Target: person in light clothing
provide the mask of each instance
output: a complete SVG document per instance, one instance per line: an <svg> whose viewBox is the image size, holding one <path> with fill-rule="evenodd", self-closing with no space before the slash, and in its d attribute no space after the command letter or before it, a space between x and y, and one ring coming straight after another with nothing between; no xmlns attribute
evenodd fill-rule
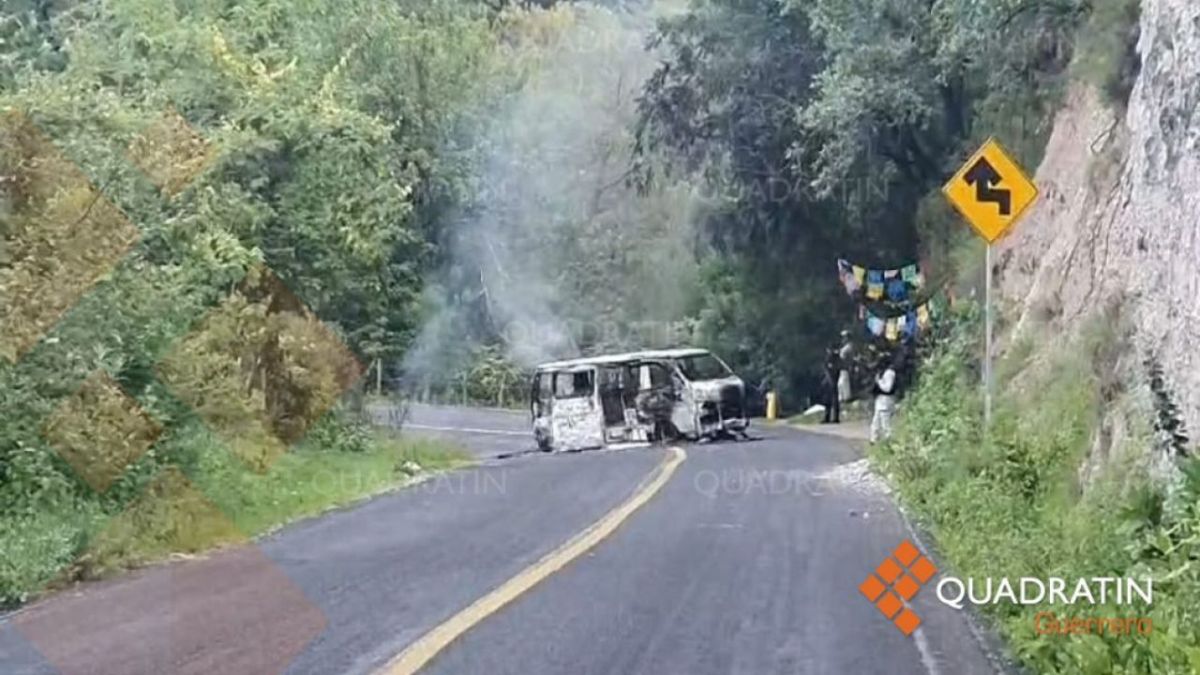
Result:
<svg viewBox="0 0 1200 675"><path fill-rule="evenodd" d="M874 404L874 412L870 432L870 443L876 443L891 436L891 419L895 409L896 371L890 355L885 353L880 360L874 386L875 399Z"/></svg>
<svg viewBox="0 0 1200 675"><path fill-rule="evenodd" d="M838 352L840 364L840 370L837 381L837 395L840 403L848 403L852 395L851 388L851 383L850 366L853 356L853 347L850 338L850 332L844 329L841 334L842 340L842 344Z"/></svg>

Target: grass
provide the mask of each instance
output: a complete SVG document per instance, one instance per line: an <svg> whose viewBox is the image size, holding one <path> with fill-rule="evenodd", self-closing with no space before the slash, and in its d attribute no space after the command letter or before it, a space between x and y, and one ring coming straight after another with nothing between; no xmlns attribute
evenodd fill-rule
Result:
<svg viewBox="0 0 1200 675"><path fill-rule="evenodd" d="M412 461L424 471L436 471L464 465L469 461L467 454L442 442L420 439L405 439L383 432L375 432L369 451L357 453L306 451L290 453L282 457L266 475L257 475L229 462L204 473L199 486L223 512L234 514L233 520L241 531L258 534L287 521L317 514L331 507L338 506L401 485L413 477L404 467Z"/></svg>
<svg viewBox="0 0 1200 675"><path fill-rule="evenodd" d="M281 457L263 474L250 469L207 433L195 428L173 443L186 447L194 462L182 469L166 468L145 484L136 498L120 506L105 508L99 502L80 500L21 516L0 516L0 532L6 551L0 566L0 605L17 606L44 591L77 581L100 578L123 570L157 562L177 554L197 554L223 546L245 542L288 523L410 483L416 474L449 469L470 463L465 452L436 441L402 438L380 431L372 432L357 452L325 449L307 441Z"/></svg>
<svg viewBox="0 0 1200 675"><path fill-rule="evenodd" d="M1115 405L1104 398L1106 373L1092 362L1097 353L1112 358L1104 344L1117 338L1110 329L1095 327L1082 330L1074 342L1049 349L1036 360L1038 371L1021 374L1026 387L1000 392L992 432L983 434L978 386L967 374L962 355L974 352L972 345L960 343L977 330L965 330L931 357L890 441L872 449L873 458L896 485L903 500L936 539L944 561L956 576L977 578L1154 576L1154 606L1074 607L1067 614L1087 617L1150 616L1156 628L1152 636L1038 635L1034 630L1034 614L1045 609L1063 615L1063 607L999 604L982 607L1006 639L1013 653L1034 673L1195 673L1200 665L1200 572L1194 563L1200 556L1200 474L1171 498L1144 470L1152 445L1146 422L1150 413L1131 404L1127 410L1134 431L1089 483L1083 484L1078 470L1089 455L1102 405ZM1015 361L1028 361L1021 348Z"/></svg>

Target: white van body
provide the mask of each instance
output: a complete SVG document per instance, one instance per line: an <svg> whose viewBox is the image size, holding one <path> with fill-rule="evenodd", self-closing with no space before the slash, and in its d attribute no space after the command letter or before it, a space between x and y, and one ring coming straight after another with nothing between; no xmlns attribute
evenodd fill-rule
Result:
<svg viewBox="0 0 1200 675"><path fill-rule="evenodd" d="M530 405L535 440L543 451L572 451L629 443L642 444L667 438L704 438L744 432L749 423L745 413L745 384L718 357L703 349L690 348L626 353L545 363L537 367L532 380Z"/></svg>

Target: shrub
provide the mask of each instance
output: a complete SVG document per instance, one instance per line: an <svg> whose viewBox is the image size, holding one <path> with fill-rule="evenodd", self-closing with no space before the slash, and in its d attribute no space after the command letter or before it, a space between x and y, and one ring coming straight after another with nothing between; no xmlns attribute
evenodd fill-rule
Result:
<svg viewBox="0 0 1200 675"><path fill-rule="evenodd" d="M1149 616L1155 625L1151 636L1067 636L1035 634L1032 624L1034 613L1051 607L1032 608L1001 604L984 607L1021 661L1036 673L1200 673L1200 483L1200 464L1191 459L1181 466L1183 478L1171 488L1153 483L1144 469L1152 440L1133 443L1134 452L1114 457L1085 492L1078 484L1077 471L1092 441L1106 373L1093 367L1092 357L1108 340L1097 330L1083 330L1082 344L1067 345L1038 362L1049 364L1019 396L1001 395L991 431L983 433L978 378L969 370L971 321L959 321L927 360L918 385L909 398L892 440L874 449L874 458L896 484L903 499L935 536L947 564L963 577L1038 577L1149 576L1154 579L1154 604L1146 607L1096 607L1094 616Z"/></svg>

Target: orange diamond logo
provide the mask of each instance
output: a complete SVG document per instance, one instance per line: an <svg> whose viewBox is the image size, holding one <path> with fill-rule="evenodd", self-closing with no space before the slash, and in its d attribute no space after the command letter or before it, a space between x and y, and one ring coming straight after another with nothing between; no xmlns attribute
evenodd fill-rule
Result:
<svg viewBox="0 0 1200 675"><path fill-rule="evenodd" d="M905 635L910 635L920 626L921 622L920 618L907 607L893 622Z"/></svg>
<svg viewBox="0 0 1200 675"><path fill-rule="evenodd" d="M911 635L921 624L920 618L905 604L916 596L923 584L927 583L936 573L937 569L930 560L921 554L919 549L909 540L905 540L859 585L859 591L905 635Z"/></svg>
<svg viewBox="0 0 1200 675"><path fill-rule="evenodd" d="M876 577L871 574L859 587L860 592L869 600L873 602L883 594L887 590L887 586Z"/></svg>
<svg viewBox="0 0 1200 675"><path fill-rule="evenodd" d="M889 557L882 562L876 569L876 573L887 583L894 583L902 572L902 568L893 559Z"/></svg>
<svg viewBox="0 0 1200 675"><path fill-rule="evenodd" d="M912 599L920 589L920 585L911 576L904 575L894 584L894 589L903 599L908 600Z"/></svg>

